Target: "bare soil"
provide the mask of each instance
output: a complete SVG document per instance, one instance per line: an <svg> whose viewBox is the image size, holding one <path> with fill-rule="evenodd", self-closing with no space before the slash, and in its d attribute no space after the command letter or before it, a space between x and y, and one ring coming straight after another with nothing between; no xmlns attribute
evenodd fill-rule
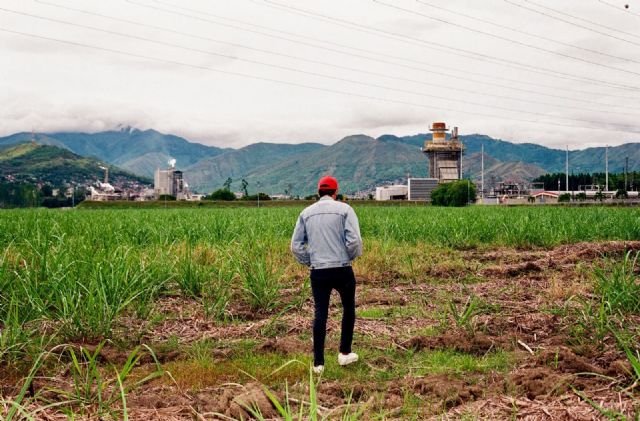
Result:
<svg viewBox="0 0 640 421"><path fill-rule="evenodd" d="M473 283L450 282L460 278L460 267L440 265L427 276L444 280L436 283L406 278L394 270L373 274L359 274L357 292L358 311L377 309L384 317L357 318L354 347L378 356L356 364L366 365L370 378L355 382L329 376L319 382L317 391L320 414L339 419L347 408L363 408L363 419L382 415L388 419L407 419L412 414L419 419L462 419L470 415L480 419L571 420L607 419L596 406L631 418L640 410L638 396L632 387L631 365L611 337L596 341L583 331L581 337L575 333L576 320L570 315L578 300L592 298L589 269L602 264L603 258L621 256L628 250L640 250L640 242L611 241L568 245L548 250L470 250L460 252L467 267L477 268ZM187 348L196 341L211 340L213 365L233 361L238 343L252 341L255 355L277 354L292 358L310 354L312 345L309 338L314 307L310 298L299 307L286 312L274 322L272 314L252 313L238 303L229 310L235 317L233 324L205 319L198 302L182 298L163 298L156 304L155 313L167 316L155 323L130 319L122 322L128 330L142 332L140 341L159 347L158 355L161 363L189 360ZM262 384L239 373L236 381L221 380L217 385L200 388L185 388L165 379L149 383L131 393L127 403L130 419L185 420L252 418L248 408L255 408L267 419L278 418ZM402 356L435 350L447 350L482 358L496 351L507 352L515 360L507 371L458 372L418 375L410 367L401 378L374 377L398 369L398 362L393 353ZM452 300L460 309L471 293L483 301L467 327L458 327L447 311L447 300ZM331 318L328 323L327 356L337 351L340 327L340 307L338 295L332 297ZM128 353L107 345L99 354L104 363L117 365L125 362ZM309 391L307 375L287 380L291 396L300 397ZM178 349L162 351L160 345L176 337L179 343ZM281 402L285 400L283 380L279 386L270 387ZM289 403L295 408L306 403L292 398ZM287 293L294 297L300 291L293 288Z"/></svg>

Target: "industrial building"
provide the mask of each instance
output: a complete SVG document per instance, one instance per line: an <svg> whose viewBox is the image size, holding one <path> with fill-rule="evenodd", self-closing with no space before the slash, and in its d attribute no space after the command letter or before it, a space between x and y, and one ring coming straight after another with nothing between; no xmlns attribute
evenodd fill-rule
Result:
<svg viewBox="0 0 640 421"><path fill-rule="evenodd" d="M435 178L408 178L408 200L417 201L431 201L431 192L439 185L439 180Z"/></svg>
<svg viewBox="0 0 640 421"><path fill-rule="evenodd" d="M426 140L422 150L428 159L428 178L408 178L406 186L384 186L376 188L376 200L390 200L407 199L411 201L430 201L432 191L440 184L460 180L462 176L462 155L464 148L458 137L458 128L454 127L450 137L447 136L449 130L444 122L434 122L429 130L433 133L432 140Z"/></svg>
<svg viewBox="0 0 640 421"><path fill-rule="evenodd" d="M375 200L379 201L400 200L406 200L408 197L408 186L404 185L391 185L385 186L377 187L375 193Z"/></svg>
<svg viewBox="0 0 640 421"><path fill-rule="evenodd" d="M429 163L429 178L434 179L438 179L440 183L460 180L462 172L462 160L463 146L461 142L458 138L458 128L454 126L450 139L446 139L448 130L445 122L437 122L432 124L431 130L433 133L433 137L431 141L426 141L422 152L427 155Z"/></svg>
<svg viewBox="0 0 640 421"><path fill-rule="evenodd" d="M176 162L175 158L168 161L169 168L165 170L161 170L158 168L155 173L154 180L154 190L156 198L157 199L162 196L172 196L179 200L185 199L189 196L187 187L184 181L183 172L175 169Z"/></svg>

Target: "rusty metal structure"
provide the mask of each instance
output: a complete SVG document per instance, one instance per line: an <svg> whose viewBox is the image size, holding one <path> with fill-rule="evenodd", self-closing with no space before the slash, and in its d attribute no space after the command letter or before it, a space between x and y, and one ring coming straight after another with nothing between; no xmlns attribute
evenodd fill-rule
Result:
<svg viewBox="0 0 640 421"><path fill-rule="evenodd" d="M427 155L429 162L429 178L438 179L439 183L443 183L460 180L462 172L462 155L464 148L462 143L458 138L458 130L455 126L452 132L450 138L447 138L448 129L445 122L437 122L432 124L430 129L433 133L433 139L425 141L423 152Z"/></svg>

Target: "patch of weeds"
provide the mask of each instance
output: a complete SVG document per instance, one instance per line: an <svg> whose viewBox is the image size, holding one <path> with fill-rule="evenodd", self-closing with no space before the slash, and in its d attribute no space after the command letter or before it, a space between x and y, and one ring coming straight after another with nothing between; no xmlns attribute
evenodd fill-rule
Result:
<svg viewBox="0 0 640 421"><path fill-rule="evenodd" d="M169 319L170 315L160 312L156 312L152 314L147 323L147 327L148 329L152 329L158 326L163 322L168 319Z"/></svg>
<svg viewBox="0 0 640 421"><path fill-rule="evenodd" d="M422 375L435 374L453 374L476 373L485 373L494 371L501 372L507 372L512 368L515 361L515 354L502 350L498 350L490 352L483 356L462 353L450 350L435 350L416 353L414 356L414 364L420 364L416 374Z"/></svg>
<svg viewBox="0 0 640 421"><path fill-rule="evenodd" d="M502 310L502 305L498 304L491 303L481 298L476 296L475 298L476 302L476 314L499 314Z"/></svg>
<svg viewBox="0 0 640 421"><path fill-rule="evenodd" d="M476 275L470 274L467 275L459 279L459 282L462 283L466 285L471 284L475 284L480 283L485 281L486 280L482 277Z"/></svg>
<svg viewBox="0 0 640 421"><path fill-rule="evenodd" d="M475 421L479 419L473 412L467 411L465 411L460 414L460 421Z"/></svg>
<svg viewBox="0 0 640 421"><path fill-rule="evenodd" d="M273 320L269 322L266 326L260 329L261 336L272 338L286 334L289 330L289 326L284 322L278 318L274 318Z"/></svg>
<svg viewBox="0 0 640 421"><path fill-rule="evenodd" d="M575 394L599 412L601 415L610 420L614 420L625 421L629 419L626 416L618 411L607 409L603 407L572 386L571 388Z"/></svg>
<svg viewBox="0 0 640 421"><path fill-rule="evenodd" d="M299 402L304 402L297 410L291 407L291 401L296 401L290 397L288 382L285 383L285 388L284 397L282 401L267 386L263 385L263 391L277 412L280 418L287 421L319 420L323 421L331 418L331 416L338 416L343 421L359 420L366 409L367 404L361 405L353 403L353 391L346 397L347 403L340 408L340 411L332 410L327 410L319 406L317 392L320 381L315 379L313 373L311 364L309 366L308 391ZM259 421L266 421L258 405L243 405L244 409L248 411L252 417ZM301 363L296 360L290 360L271 374L274 374L290 365Z"/></svg>
<svg viewBox="0 0 640 421"><path fill-rule="evenodd" d="M414 335L419 335L426 336L428 337L442 335L443 331L440 326L441 325L431 325L433 326L428 326L417 330Z"/></svg>
<svg viewBox="0 0 640 421"><path fill-rule="evenodd" d="M164 372L153 352L148 347L136 347L129 355L123 366L119 369L111 366L111 370L103 370L99 364L99 356L105 342L101 342L92 353L82 346L77 354L71 346L66 350L71 361L70 374L72 381L72 388L68 390L49 389L65 399L59 410L71 417L78 415L78 407L81 413L95 413L100 418L110 416L116 419L128 419L126 400L126 395L146 383L163 376ZM143 355L143 350L149 353L155 362L155 370L142 378L129 380L134 369L138 364Z"/></svg>
<svg viewBox="0 0 640 421"><path fill-rule="evenodd" d="M274 372L292 358L278 353L256 353L251 350L240 355L235 353L228 358L215 364L203 364L198 360L173 361L166 364L166 370L172 373L174 379L182 389L193 390L216 386L229 382L240 383L254 379L268 385L277 385L286 381L297 382L305 378L305 367L311 363L310 356L306 355L295 356L296 359L304 363L304 368L300 365L289 365L276 372Z"/></svg>
<svg viewBox="0 0 640 421"><path fill-rule="evenodd" d="M411 305L395 306L391 308L393 317L422 317L422 318L426 317L425 311L424 307L414 304Z"/></svg>
<svg viewBox="0 0 640 421"><path fill-rule="evenodd" d="M475 295L469 295L466 301L460 309L453 300L449 301L449 313L453 318L457 326L465 329L471 333L474 329L473 320L474 316L478 314L479 310L479 305L480 303L478 299Z"/></svg>
<svg viewBox="0 0 640 421"><path fill-rule="evenodd" d="M209 338L206 338L198 341L193 342L186 352L187 356L191 359L197 361L206 366L213 363L212 352L215 346L215 344L213 340Z"/></svg>
<svg viewBox="0 0 640 421"><path fill-rule="evenodd" d="M577 296L571 296L562 302L564 303L560 305L543 306L541 309L542 312L548 313L552 315L564 318L570 315L572 308L571 306L573 302L577 300Z"/></svg>
<svg viewBox="0 0 640 421"><path fill-rule="evenodd" d="M179 337L176 335L171 335L165 342L154 345L158 352L163 353L167 353L175 351L179 349L181 345Z"/></svg>
<svg viewBox="0 0 640 421"><path fill-rule="evenodd" d="M378 319L383 319L389 317L393 311L393 308L383 307L373 307L366 309L358 310L357 317L363 318Z"/></svg>
<svg viewBox="0 0 640 421"><path fill-rule="evenodd" d="M423 413L425 405L425 401L417 395L409 391L405 391L403 399L403 405L401 411L401 413L405 418L402 419L412 420L416 420L420 419L419 414Z"/></svg>
<svg viewBox="0 0 640 421"><path fill-rule="evenodd" d="M640 286L636 273L637 261L640 256L640 253L636 253L632 258L632 252L627 252L622 262L612 266L610 274L600 269L595 269L595 275L596 279L595 292L600 295L602 303L608 313L632 313L636 314L640 313Z"/></svg>
<svg viewBox="0 0 640 421"><path fill-rule="evenodd" d="M633 384L631 388L635 388L640 382L640 353L637 349L633 350L631 343L636 343L635 341L625 338L622 334L612 331L619 345L623 350L632 368L632 373L628 373L632 376Z"/></svg>

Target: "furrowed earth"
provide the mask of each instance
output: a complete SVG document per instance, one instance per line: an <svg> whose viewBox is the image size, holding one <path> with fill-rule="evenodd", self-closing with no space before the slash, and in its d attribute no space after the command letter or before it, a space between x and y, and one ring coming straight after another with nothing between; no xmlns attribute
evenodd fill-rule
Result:
<svg viewBox="0 0 640 421"><path fill-rule="evenodd" d="M600 276L613 277L623 266L638 285L638 270L633 259L640 250L640 241L599 239L546 246L537 245L471 244L455 247L424 242L398 243L363 233L367 253L355 262L357 318L353 345L361 360L347 368L337 366L341 311L339 295L332 294L324 375L310 375L313 306L306 269L295 264L286 250L286 239L276 241L274 263L264 271L275 271L280 287L272 305L257 305L246 297L246 286L236 273L229 276L229 297L222 311L212 317L207 292L185 293L193 288L175 287L176 278L149 302L123 308L105 334L90 338L69 327L63 317L26 320L22 328L52 333L47 342L25 344L18 360L11 360L8 338L4 341L0 376L1 414L7 417L13 404L21 406L13 418L64 419L74 413L76 419L124 418L135 420L282 419L277 405L290 405L295 420L300 410L305 420L315 410L319 419L508 419L551 420L634 419L640 414L639 374L632 361L638 347L640 313L633 311L604 312ZM221 249L196 241L187 258L199 263L221 259ZM6 242L3 263L4 270L30 266L20 250ZM139 351L128 376L120 376L138 345ZM94 356L99 380L87 381ZM2 329L6 339L11 311L7 309ZM178 256L185 252L182 241L171 245ZM208 272L202 277L205 284L221 274ZM96 397L112 398L108 410ZM26 380L31 367L38 367L31 381ZM74 357L79 360L80 369L74 369ZM97 391L103 381L105 390Z"/></svg>

